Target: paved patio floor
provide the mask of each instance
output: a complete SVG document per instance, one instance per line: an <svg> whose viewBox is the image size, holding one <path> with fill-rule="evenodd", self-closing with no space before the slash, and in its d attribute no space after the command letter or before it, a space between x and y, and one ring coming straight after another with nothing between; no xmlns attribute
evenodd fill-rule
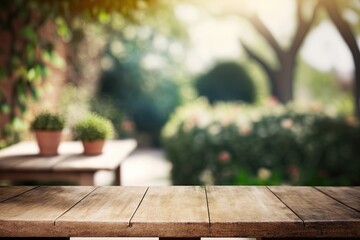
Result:
<svg viewBox="0 0 360 240"><path fill-rule="evenodd" d="M139 149L133 153L122 163L121 168L121 180L123 186L164 186L171 185L170 177L171 163L166 160L165 155L163 151L158 149ZM99 172L95 177L95 185L110 185L115 177L111 173L105 172Z"/></svg>

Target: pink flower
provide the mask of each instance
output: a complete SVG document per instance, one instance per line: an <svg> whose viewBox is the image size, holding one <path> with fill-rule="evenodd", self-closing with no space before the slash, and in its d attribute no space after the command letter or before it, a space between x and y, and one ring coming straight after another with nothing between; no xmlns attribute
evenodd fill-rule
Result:
<svg viewBox="0 0 360 240"><path fill-rule="evenodd" d="M247 126L245 126L241 128L241 134L245 136L249 135L251 132L251 128Z"/></svg>
<svg viewBox="0 0 360 240"><path fill-rule="evenodd" d="M200 128L204 128L210 124L210 119L209 115L205 112L196 112L192 117L191 115L191 120L194 124L196 127Z"/></svg>
<svg viewBox="0 0 360 240"><path fill-rule="evenodd" d="M353 116L349 116L346 118L346 122L348 126L356 126L357 124L357 119Z"/></svg>
<svg viewBox="0 0 360 240"><path fill-rule="evenodd" d="M270 96L267 102L267 105L270 106L275 106L279 104L279 102L277 98L273 96Z"/></svg>
<svg viewBox="0 0 360 240"><path fill-rule="evenodd" d="M227 126L231 125L234 121L234 118L231 116L222 116L222 118L220 120L221 125L226 127Z"/></svg>
<svg viewBox="0 0 360 240"><path fill-rule="evenodd" d="M287 129L291 128L294 124L293 120L289 119L285 119L281 121L281 125L283 128L287 128Z"/></svg>
<svg viewBox="0 0 360 240"><path fill-rule="evenodd" d="M231 157L230 153L227 151L221 151L218 155L218 159L222 162L229 162Z"/></svg>
<svg viewBox="0 0 360 240"><path fill-rule="evenodd" d="M124 120L126 121L123 121L121 125L122 129L126 131L127 132L132 132L134 130L134 126L133 122L129 120Z"/></svg>
<svg viewBox="0 0 360 240"><path fill-rule="evenodd" d="M328 175L327 171L324 170L320 170L319 173L318 173L321 178L325 178L329 176Z"/></svg>
<svg viewBox="0 0 360 240"><path fill-rule="evenodd" d="M322 108L321 104L317 103L312 103L309 108L310 112L316 112L314 113L319 112L320 112Z"/></svg>
<svg viewBox="0 0 360 240"><path fill-rule="evenodd" d="M300 171L298 167L299 166L293 165L289 167L288 170L289 174L293 176L298 176Z"/></svg>

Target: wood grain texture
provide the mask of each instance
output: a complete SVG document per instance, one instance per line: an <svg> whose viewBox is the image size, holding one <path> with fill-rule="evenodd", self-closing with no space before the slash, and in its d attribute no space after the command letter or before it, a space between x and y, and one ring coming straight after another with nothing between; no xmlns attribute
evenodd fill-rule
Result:
<svg viewBox="0 0 360 240"><path fill-rule="evenodd" d="M0 154L0 158L11 156L23 153L23 154L34 155L38 154L39 151L37 147L36 142L30 141L22 141L24 142L17 143L2 149L1 148Z"/></svg>
<svg viewBox="0 0 360 240"><path fill-rule="evenodd" d="M105 145L104 154L97 156L86 156L82 155L83 149L81 142L67 141L62 142L59 147L59 155L50 157L45 157L38 155L38 148L36 142L32 141L27 141L19 143L4 149L0 150L0 179L17 180L65 180L73 181L82 185L94 185L94 175L97 171L102 170L114 171L117 177L115 183L120 185L120 173L119 171L121 162L125 160L128 155L135 149L137 144L135 140L121 140L107 141Z"/></svg>
<svg viewBox="0 0 360 240"><path fill-rule="evenodd" d="M2 202L8 199L12 198L30 190L36 187L28 186L14 186L12 187L0 187L0 202Z"/></svg>
<svg viewBox="0 0 360 240"><path fill-rule="evenodd" d="M56 175L54 172L41 170L37 171L32 171L22 170L12 171L0 170L0 179L10 179L13 181L22 180L37 181L35 180L44 181L62 181L70 183L73 183L86 186L90 186L94 185L93 176L96 172L65 172L67 171L61 172L56 172Z"/></svg>
<svg viewBox="0 0 360 240"><path fill-rule="evenodd" d="M209 223L206 198L204 187L176 186L171 187L150 187L134 216L130 222L131 231L133 236L164 237L194 237L209 236Z"/></svg>
<svg viewBox="0 0 360 240"><path fill-rule="evenodd" d="M311 187L243 187L235 186L189 187L174 186L172 187L104 187L99 188L87 187L40 187L29 189L16 187L0 188L0 196L6 196L6 200L0 203L0 237L149 237L174 238L227 237L304 238L327 238L360 237L360 213L316 189ZM339 190L328 188L329 192L351 197L356 188L339 188ZM3 189L8 189L6 193L1 193Z"/></svg>
<svg viewBox="0 0 360 240"><path fill-rule="evenodd" d="M39 155L39 150L36 141L24 141L19 143L3 149L0 152L0 169L15 170L48 170L50 169L59 162L70 155L80 154L82 150L81 148L81 144L77 144L76 142L62 142L59 147L59 155L55 156L44 157Z"/></svg>
<svg viewBox="0 0 360 240"><path fill-rule="evenodd" d="M317 189L331 197L348 206L360 212L360 187L316 187Z"/></svg>
<svg viewBox="0 0 360 240"><path fill-rule="evenodd" d="M275 194L290 208L299 216L303 219L305 226L303 233L303 237L309 236L310 237L351 237L360 236L360 213L359 213L331 198L312 187L268 187Z"/></svg>
<svg viewBox="0 0 360 240"><path fill-rule="evenodd" d="M359 238L342 238L338 237L334 238L317 238L319 237L305 238L298 237L296 238L258 238L255 240L359 240Z"/></svg>
<svg viewBox="0 0 360 240"><path fill-rule="evenodd" d="M58 232L62 232L74 237L79 236L99 237L106 236L108 237L131 236L131 229L128 224L130 220L141 201L148 187L102 187L97 189L93 192L77 205L58 219L56 220L55 225Z"/></svg>
<svg viewBox="0 0 360 240"><path fill-rule="evenodd" d="M23 154L19 154L17 155L11 156L0 159L0 168L1 170L12 171L51 171L51 170L55 165L64 160L68 158L69 155L60 155L48 157L39 156L38 154L31 155Z"/></svg>
<svg viewBox="0 0 360 240"><path fill-rule="evenodd" d="M0 153L0 169L9 171L12 170L24 171L22 170L34 171L38 171L42 170L47 171L86 171L109 170L115 170L126 157L136 148L137 144L135 140L130 139L128 140L121 140L107 141L105 145L103 154L96 156L86 156L82 154L83 148L80 141L62 141L59 147L59 155L49 157L45 157L38 155L38 148L35 141L25 141L1 150Z"/></svg>
<svg viewBox="0 0 360 240"><path fill-rule="evenodd" d="M202 238L198 237L200 238L183 238L185 237L177 238L164 238L160 237L159 240L199 240Z"/></svg>
<svg viewBox="0 0 360 240"><path fill-rule="evenodd" d="M0 204L0 236L7 237L68 237L59 232L55 232L54 223L56 219L67 211L76 204L94 189L93 187L39 187L1 203Z"/></svg>
<svg viewBox="0 0 360 240"><path fill-rule="evenodd" d="M24 159L31 159L36 156L38 155L38 151L35 141L33 145L30 141L25 141L10 146L0 150L0 169L5 169L10 168L15 165L20 161Z"/></svg>
<svg viewBox="0 0 360 240"><path fill-rule="evenodd" d="M303 222L265 187L235 186L210 186L206 188L208 197L208 201L210 216L210 225L211 235L215 237L219 236L234 237L239 237L282 236L286 236L289 232L300 233L303 228Z"/></svg>
<svg viewBox="0 0 360 240"><path fill-rule="evenodd" d="M107 141L105 144L103 154L96 156L87 156L80 154L75 155L71 155L65 158L60 162L56 164L53 168L53 172L60 171L80 171L109 170L115 170L120 164L137 146L137 142L134 140L128 139L130 140L125 140Z"/></svg>
<svg viewBox="0 0 360 240"><path fill-rule="evenodd" d="M0 240L70 240L70 237L56 237L46 238L30 237L13 238L11 237L0 237Z"/></svg>

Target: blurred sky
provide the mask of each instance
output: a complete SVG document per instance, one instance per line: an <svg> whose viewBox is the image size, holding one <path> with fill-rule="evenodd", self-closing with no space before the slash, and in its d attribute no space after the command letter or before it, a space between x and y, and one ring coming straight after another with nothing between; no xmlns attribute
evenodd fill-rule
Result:
<svg viewBox="0 0 360 240"><path fill-rule="evenodd" d="M242 0L202 1L198 0L195 5L190 2L179 2L176 6L175 11L177 18L187 24L190 40L190 49L186 63L188 68L194 72L199 72L203 71L211 65L214 61L226 59L239 59L239 54L244 55L238 40L240 39L256 50L261 42L261 38L251 26L247 22L244 18L238 16L240 12L256 12L270 30L283 46L287 46L293 35L296 26L295 5L295 1L283 0L251 0L253 1ZM312 28L301 48L300 55L304 61L319 71L326 71L333 70L340 74L348 74L352 72L354 68L352 58L349 50L334 26L330 21L324 20ZM346 13L345 17L351 21L356 21L360 15ZM271 51L263 42L263 47L259 49L269 55L273 54L265 51ZM221 17L214 18L211 14L213 14Z"/></svg>

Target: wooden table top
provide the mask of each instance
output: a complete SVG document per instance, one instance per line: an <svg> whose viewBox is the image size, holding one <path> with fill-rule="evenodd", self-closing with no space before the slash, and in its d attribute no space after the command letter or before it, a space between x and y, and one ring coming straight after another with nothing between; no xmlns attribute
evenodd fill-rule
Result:
<svg viewBox="0 0 360 240"><path fill-rule="evenodd" d="M17 187L0 187L0 236L25 237L131 237L301 237L360 237L360 187L287 187L215 186L204 187L196 186L148 187L48 187L44 186L36 187Z"/></svg>
<svg viewBox="0 0 360 240"><path fill-rule="evenodd" d="M83 150L82 142L78 141L62 141L59 147L59 155L56 156L46 157L38 155L39 150L35 141L25 141L11 146L0 151L0 171L82 171L114 170L120 165L121 161L135 149L137 144L135 140L129 139L131 140L118 140L106 141L104 148L103 154L96 156L86 156L82 154Z"/></svg>

